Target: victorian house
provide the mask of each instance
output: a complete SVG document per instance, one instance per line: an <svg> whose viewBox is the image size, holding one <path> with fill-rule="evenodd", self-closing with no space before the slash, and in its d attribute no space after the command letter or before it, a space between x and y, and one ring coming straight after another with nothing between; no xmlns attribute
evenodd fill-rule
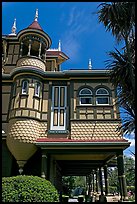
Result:
<svg viewBox="0 0 137 204"><path fill-rule="evenodd" d="M40 176L49 180L54 184L60 192L62 188L62 176L78 175L87 177L87 181L97 185L91 189L95 192L103 194L102 170L104 171L105 183L105 194L107 195L109 191L107 179L107 168L111 166L117 166L121 198L126 199L127 194L123 160L123 151L131 144L124 139L122 133L118 129L121 122L118 108L115 102L116 98L116 91L110 82L110 70L105 70L93 69L89 61L89 68L83 70L73 69L62 71L60 67L62 63L70 58L62 51L60 41L57 49L50 49L52 42L49 36L42 28L38 22L38 10L36 10L35 20L27 27L16 34L16 18L13 25L11 34L2 36L2 44L3 48L2 59L2 152L2 176L12 176L20 174L33 175ZM93 179L90 182L91 174Z"/></svg>

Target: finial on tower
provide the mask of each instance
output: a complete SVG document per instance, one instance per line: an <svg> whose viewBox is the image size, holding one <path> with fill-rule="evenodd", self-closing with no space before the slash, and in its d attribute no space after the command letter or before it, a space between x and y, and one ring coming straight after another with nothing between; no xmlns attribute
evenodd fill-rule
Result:
<svg viewBox="0 0 137 204"><path fill-rule="evenodd" d="M12 28L12 33L8 35L16 35L16 28L17 30L16 25L16 19L15 17L14 22Z"/></svg>
<svg viewBox="0 0 137 204"><path fill-rule="evenodd" d="M36 9L35 18L34 22L35 21L38 21L38 9Z"/></svg>
<svg viewBox="0 0 137 204"><path fill-rule="evenodd" d="M58 51L61 51L61 40L59 40L58 49Z"/></svg>
<svg viewBox="0 0 137 204"><path fill-rule="evenodd" d="M88 68L91 69L92 69L91 59L89 59L89 63Z"/></svg>

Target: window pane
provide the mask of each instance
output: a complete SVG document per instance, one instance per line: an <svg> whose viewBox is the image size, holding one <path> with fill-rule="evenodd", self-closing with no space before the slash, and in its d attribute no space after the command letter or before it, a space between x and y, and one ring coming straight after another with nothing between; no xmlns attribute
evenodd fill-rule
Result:
<svg viewBox="0 0 137 204"><path fill-rule="evenodd" d="M37 83L35 85L35 95L38 96L40 95L40 85L41 84Z"/></svg>
<svg viewBox="0 0 137 204"><path fill-rule="evenodd" d="M96 94L102 95L103 94L108 94L108 91L106 89L102 88L101 88L97 90Z"/></svg>
<svg viewBox="0 0 137 204"><path fill-rule="evenodd" d="M28 83L27 81L23 81L22 86L22 93L27 93Z"/></svg>
<svg viewBox="0 0 137 204"><path fill-rule="evenodd" d="M59 97L59 89L60 88L56 87L54 89L54 107L58 107Z"/></svg>
<svg viewBox="0 0 137 204"><path fill-rule="evenodd" d="M91 90L90 90L86 88L85 88L80 91L80 95L92 95L92 94Z"/></svg>
<svg viewBox="0 0 137 204"><path fill-rule="evenodd" d="M89 98L83 98L85 97L81 98L81 104L92 104L92 98L91 97Z"/></svg>
<svg viewBox="0 0 137 204"><path fill-rule="evenodd" d="M97 104L109 104L108 99L108 97L99 98L98 96L97 100Z"/></svg>

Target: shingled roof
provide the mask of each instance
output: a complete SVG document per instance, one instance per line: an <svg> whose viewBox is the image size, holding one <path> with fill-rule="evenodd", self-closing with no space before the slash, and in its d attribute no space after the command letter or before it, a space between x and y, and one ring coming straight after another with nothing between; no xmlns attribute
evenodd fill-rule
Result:
<svg viewBox="0 0 137 204"><path fill-rule="evenodd" d="M35 29L43 31L43 30L37 21L33 21L33 23L28 26L28 28Z"/></svg>

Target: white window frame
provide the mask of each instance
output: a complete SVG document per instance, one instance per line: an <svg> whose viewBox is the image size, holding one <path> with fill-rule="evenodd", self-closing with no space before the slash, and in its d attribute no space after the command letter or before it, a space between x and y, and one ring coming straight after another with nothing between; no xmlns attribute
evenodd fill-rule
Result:
<svg viewBox="0 0 137 204"><path fill-rule="evenodd" d="M92 91L88 88L84 88L80 90L79 95L79 104L82 106L93 105L93 96ZM82 103L81 102L82 97L83 98L90 98L92 103L87 103L89 104L85 103L84 104ZM87 89L87 90L91 92L88 94L84 94L80 93L85 89Z"/></svg>
<svg viewBox="0 0 137 204"><path fill-rule="evenodd" d="M40 97L40 91L41 87L39 82L37 82L35 83L34 96Z"/></svg>
<svg viewBox="0 0 137 204"><path fill-rule="evenodd" d="M67 118L66 113L67 115L67 109L66 111L67 107L67 87L65 86L53 86L52 89L52 99L51 114L51 119L50 126L50 130L61 131L65 131L66 129L66 122ZM53 125L54 121L53 123L54 117L54 111L55 109L58 110L58 120L59 122L60 112L61 109L64 110L64 124L65 125L61 126L58 124L57 126ZM59 88L59 92L58 105L56 108L54 105L54 94L55 88ZM64 101L64 105L62 108L60 105L60 89L63 87L65 90Z"/></svg>
<svg viewBox="0 0 137 204"><path fill-rule="evenodd" d="M27 80L23 80L22 83L22 94L24 94L24 95L28 93L28 81ZM26 82L27 84L26 89L24 86Z"/></svg>
<svg viewBox="0 0 137 204"><path fill-rule="evenodd" d="M110 103L109 98L109 94L108 90L107 90L104 88L99 88L98 90L97 88L96 95L96 105L109 105ZM98 99L97 101L98 98L107 98L108 99L108 103L98 103ZM103 89L107 92L105 94L101 94L97 92L101 89Z"/></svg>

